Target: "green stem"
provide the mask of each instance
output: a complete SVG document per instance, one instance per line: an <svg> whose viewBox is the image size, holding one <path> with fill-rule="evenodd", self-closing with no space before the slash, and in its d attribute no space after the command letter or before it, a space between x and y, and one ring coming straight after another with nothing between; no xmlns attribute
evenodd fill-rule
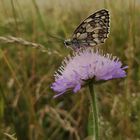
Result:
<svg viewBox="0 0 140 140"><path fill-rule="evenodd" d="M93 115L94 129L93 136L94 134L94 140L99 140L99 133L98 118L98 114L97 103L97 99L96 95L94 91L93 83L91 82L89 85L89 92L90 90L89 94L89 98L91 106L91 110Z"/></svg>

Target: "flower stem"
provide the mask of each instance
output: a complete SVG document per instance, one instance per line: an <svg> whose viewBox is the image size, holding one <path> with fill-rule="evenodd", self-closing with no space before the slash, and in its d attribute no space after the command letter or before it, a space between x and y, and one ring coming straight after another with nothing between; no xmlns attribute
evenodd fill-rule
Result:
<svg viewBox="0 0 140 140"><path fill-rule="evenodd" d="M92 81L89 85L89 92L90 90L89 94L89 98L91 106L91 110L93 115L94 129L93 133L94 137L94 139L92 140L99 140L99 132L98 119L98 115L97 102L97 98L95 93L94 90L93 82Z"/></svg>

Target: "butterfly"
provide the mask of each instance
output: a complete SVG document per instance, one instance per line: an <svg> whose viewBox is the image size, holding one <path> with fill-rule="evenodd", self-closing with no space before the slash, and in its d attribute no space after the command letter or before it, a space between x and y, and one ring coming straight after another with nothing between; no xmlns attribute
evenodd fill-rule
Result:
<svg viewBox="0 0 140 140"><path fill-rule="evenodd" d="M110 20L109 16L109 12L105 9L103 9L96 12L85 19L75 30L71 38L72 39L65 40L64 43L66 47L69 47L75 50L76 50L83 47L90 47L95 46L99 44L104 43L107 37L108 37L110 24L109 20Z"/></svg>

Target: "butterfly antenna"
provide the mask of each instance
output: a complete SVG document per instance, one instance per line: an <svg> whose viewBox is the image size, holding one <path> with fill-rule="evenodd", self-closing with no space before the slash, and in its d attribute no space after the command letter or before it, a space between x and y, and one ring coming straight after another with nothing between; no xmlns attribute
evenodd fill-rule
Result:
<svg viewBox="0 0 140 140"><path fill-rule="evenodd" d="M54 38L58 40L60 42L64 42L64 39L55 35L48 34L48 35L50 38Z"/></svg>

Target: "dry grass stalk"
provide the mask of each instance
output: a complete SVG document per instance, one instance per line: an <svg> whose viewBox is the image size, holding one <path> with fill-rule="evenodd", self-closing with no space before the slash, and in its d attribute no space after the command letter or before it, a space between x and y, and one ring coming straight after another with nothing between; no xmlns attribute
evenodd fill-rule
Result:
<svg viewBox="0 0 140 140"><path fill-rule="evenodd" d="M20 37L8 36L4 37L6 36L0 36L0 43L13 44L19 44L25 46L26 46L30 47L28 46L39 49L43 52L45 52L50 55L53 54L57 54L58 56L62 56L60 53L55 50L53 51L51 51L45 48L46 47L41 44L28 41Z"/></svg>

